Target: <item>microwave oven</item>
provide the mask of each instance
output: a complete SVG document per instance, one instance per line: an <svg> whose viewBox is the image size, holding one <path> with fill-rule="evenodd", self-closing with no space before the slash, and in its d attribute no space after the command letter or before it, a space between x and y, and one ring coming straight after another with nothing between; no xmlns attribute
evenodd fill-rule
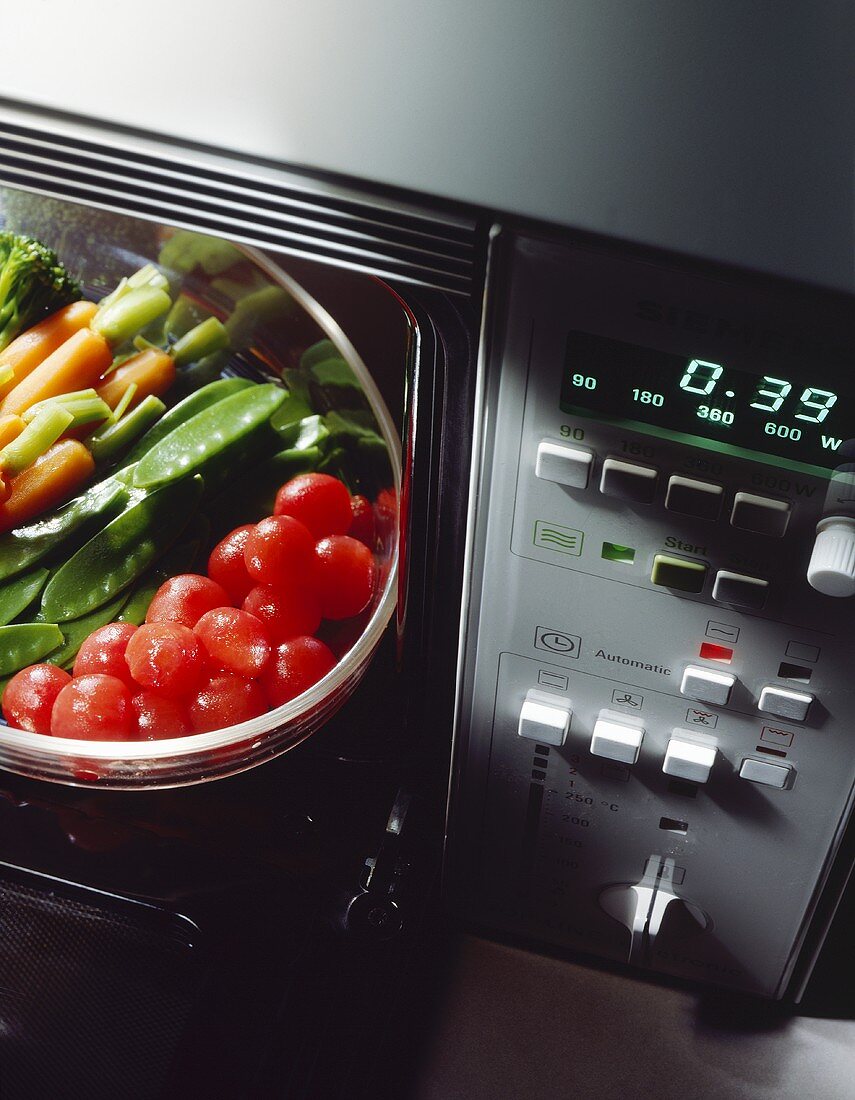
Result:
<svg viewBox="0 0 855 1100"><path fill-rule="evenodd" d="M731 25L666 4L655 21L597 4L461 12L441 3L424 25L381 10L331 13L250 5L246 19L216 12L208 25L156 2L151 10L188 49L150 53L144 89L125 77L126 16L105 28L88 2L67 35L46 34L44 11L26 16L60 74L62 51L97 43L100 61L73 86L12 59L0 91L0 186L15 191L234 239L270 251L342 323L403 413L402 576L397 620L359 693L322 733L276 762L214 785L152 795L54 787L4 776L4 1086L11 1096L86 1084L90 1095L168 1095L185 1088L260 1095L380 1095L375 1039L394 1013L395 986L434 892L454 919L534 946L773 998L800 996L852 868L848 596L853 584L849 367L855 348L851 167L847 164L846 55L831 19L788 13L771 29L757 13Z"/></svg>

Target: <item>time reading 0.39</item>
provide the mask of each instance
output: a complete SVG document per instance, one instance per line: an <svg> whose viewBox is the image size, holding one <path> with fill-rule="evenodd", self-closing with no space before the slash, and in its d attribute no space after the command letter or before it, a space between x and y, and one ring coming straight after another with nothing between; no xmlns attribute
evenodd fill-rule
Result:
<svg viewBox="0 0 855 1100"><path fill-rule="evenodd" d="M563 411L597 416L652 434L695 438L700 446L789 458L827 469L846 436L837 422L844 404L833 390L783 377L788 371L760 374L705 359L680 356L580 332L568 333L561 399Z"/></svg>

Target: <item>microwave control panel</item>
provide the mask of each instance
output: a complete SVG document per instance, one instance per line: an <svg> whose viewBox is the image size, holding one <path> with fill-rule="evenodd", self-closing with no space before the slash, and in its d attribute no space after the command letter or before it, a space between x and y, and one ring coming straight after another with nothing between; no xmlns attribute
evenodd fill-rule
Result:
<svg viewBox="0 0 855 1100"><path fill-rule="evenodd" d="M777 997L787 986L851 810L855 772L855 393L851 339L836 303L806 305L790 287L785 293L647 262L517 239L504 247L511 274L493 303L478 422L447 863L450 903L483 926L652 970Z"/></svg>

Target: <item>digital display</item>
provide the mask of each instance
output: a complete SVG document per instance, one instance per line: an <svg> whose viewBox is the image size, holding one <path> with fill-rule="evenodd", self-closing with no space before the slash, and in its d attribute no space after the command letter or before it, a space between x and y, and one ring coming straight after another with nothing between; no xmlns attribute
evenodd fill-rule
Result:
<svg viewBox="0 0 855 1100"><path fill-rule="evenodd" d="M851 433L851 419L844 414L849 402L817 376L815 385L795 380L787 370L758 374L730 367L726 362L680 356L572 330L568 335L561 392L561 410L623 424L632 429L722 452L745 456L771 456L785 467L823 474L839 464L838 452Z"/></svg>

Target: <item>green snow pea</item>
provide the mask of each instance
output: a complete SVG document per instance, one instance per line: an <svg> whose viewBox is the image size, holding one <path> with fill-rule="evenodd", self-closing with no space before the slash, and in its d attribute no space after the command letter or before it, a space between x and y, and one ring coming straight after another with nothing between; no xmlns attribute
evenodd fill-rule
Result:
<svg viewBox="0 0 855 1100"><path fill-rule="evenodd" d="M93 631L120 618L120 613L128 598L128 593L126 589L112 600L88 614L76 619L63 623L62 630L64 641L60 648L52 652L47 658L47 662L63 668L70 668L73 664L80 646Z"/></svg>
<svg viewBox="0 0 855 1100"><path fill-rule="evenodd" d="M88 541L53 574L42 595L41 614L46 621L59 623L78 618L105 604L144 573L179 537L200 500L203 488L201 478L184 478L143 496Z"/></svg>
<svg viewBox="0 0 855 1100"><path fill-rule="evenodd" d="M16 575L45 558L66 540L90 522L103 517L129 498L128 486L117 477L110 477L98 483L51 515L26 526L15 529L0 538L0 581Z"/></svg>
<svg viewBox="0 0 855 1100"><path fill-rule="evenodd" d="M166 412L160 419L139 441L128 454L125 463L135 463L178 426L204 410L235 393L250 388L254 384L245 378L227 378L213 382L193 392Z"/></svg>
<svg viewBox="0 0 855 1100"><path fill-rule="evenodd" d="M163 556L154 567L135 584L126 602L117 617L117 621L133 623L138 626L144 622L150 604L159 587L170 577L190 571L195 565L202 544L198 538L193 538L174 547Z"/></svg>
<svg viewBox="0 0 855 1100"><path fill-rule="evenodd" d="M39 569L16 578L0 587L0 626L6 625L18 616L41 592L49 573L48 569Z"/></svg>
<svg viewBox="0 0 855 1100"><path fill-rule="evenodd" d="M39 661L63 643L63 636L58 626L52 623L29 623L0 626L0 676L6 677L35 662Z"/></svg>
<svg viewBox="0 0 855 1100"><path fill-rule="evenodd" d="M134 472L134 486L145 488L166 484L189 473L201 473L206 479L206 488L211 489L210 481L219 481L248 460L257 457L274 433L270 427L270 418L287 398L287 392L273 383L255 385L231 395L187 420L162 439L139 460Z"/></svg>
<svg viewBox="0 0 855 1100"><path fill-rule="evenodd" d="M224 534L233 528L247 522L247 518L272 514L278 489L286 482L298 474L316 470L323 456L319 447L311 446L304 449L289 448L274 454L256 466L237 481L233 481L209 505L215 529Z"/></svg>

